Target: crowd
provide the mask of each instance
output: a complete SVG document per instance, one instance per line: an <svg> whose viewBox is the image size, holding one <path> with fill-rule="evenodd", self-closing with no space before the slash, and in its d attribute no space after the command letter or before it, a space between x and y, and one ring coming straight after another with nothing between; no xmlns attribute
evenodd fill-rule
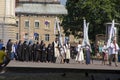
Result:
<svg viewBox="0 0 120 80"><path fill-rule="evenodd" d="M10 61L11 60L24 61L28 62L31 61L33 62L56 63L57 60L59 60L59 62L63 64L64 63L69 63L71 58L71 54L73 51L69 42L65 43L62 45L60 45L58 40L56 37L55 41L54 41L46 46L46 45L43 40L40 42L25 41L21 41L13 43L11 39L9 39L6 45L7 46L2 46L4 45L1 41L0 44L0 66L6 66ZM115 40L113 40L113 41L109 47L107 45L105 41L104 45L99 49L98 48L98 52L101 53L102 59L102 64L106 64L107 60L109 63L109 65L111 65L114 57L115 66L117 67L118 65L118 55L119 47ZM92 50L90 45L87 44L83 46L82 43L82 41L79 41L79 42L75 48L74 50L78 53L76 54L75 55L75 61L79 63L88 64L86 65L90 64L91 60L91 54ZM6 60L4 60L5 58L3 57L6 57Z"/></svg>
<svg viewBox="0 0 120 80"><path fill-rule="evenodd" d="M46 45L43 40L41 42L25 41L23 42L21 41L13 43L11 39L9 39L5 47L6 47L6 52L10 59L11 60L24 61L29 62L27 61L40 62L45 62L52 63L56 63L57 58L59 58L60 63L69 63L70 55L70 46L69 42L68 42L61 47L58 42L58 40L56 37L55 41L54 41L46 46ZM0 44L1 50L3 45L1 42Z"/></svg>
<svg viewBox="0 0 120 80"><path fill-rule="evenodd" d="M97 48L97 53L99 53L102 57L102 64L105 64L103 65L107 64L107 60L108 61L110 66L112 65L112 61L116 62L115 63L116 68L118 65L118 56L119 50L120 50L118 45L115 39L110 43L109 47L107 44L107 42L104 42L104 45L99 45Z"/></svg>

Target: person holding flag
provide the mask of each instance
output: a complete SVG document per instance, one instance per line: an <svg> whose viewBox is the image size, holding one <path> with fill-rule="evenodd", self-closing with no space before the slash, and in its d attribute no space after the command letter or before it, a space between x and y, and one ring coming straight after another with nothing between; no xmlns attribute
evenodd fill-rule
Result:
<svg viewBox="0 0 120 80"><path fill-rule="evenodd" d="M114 58L115 65L117 68L118 64L117 61L118 63L118 54L119 48L118 44L117 44L115 39L114 39L110 46L111 52L109 62L110 67L112 64L113 56Z"/></svg>
<svg viewBox="0 0 120 80"><path fill-rule="evenodd" d="M117 62L118 58L117 60L118 56L117 58L118 55L119 47L116 41L116 31L114 25L115 27L115 23L113 19L111 29L110 28L109 38L107 44L107 45L109 52L109 63L110 67L112 64L113 56L115 61L115 66L117 67L118 66Z"/></svg>
<svg viewBox="0 0 120 80"><path fill-rule="evenodd" d="M64 58L63 60L64 56L63 56L65 53L65 49L64 51L63 45L62 36L59 24L59 21L57 17L55 19L54 31L54 35L56 31L57 28L58 32L58 37L56 41L54 43L54 47L55 47L54 51L57 52L55 54L55 58L59 60L59 56L61 59L60 63L63 63Z"/></svg>
<svg viewBox="0 0 120 80"><path fill-rule="evenodd" d="M84 31L83 29L84 35L82 45L83 47L84 45L86 57L85 60L86 58L86 63L87 65L90 64L90 59L91 47L88 36L88 29L89 23L86 23L86 22L85 18L83 22L85 23L83 23L84 25Z"/></svg>

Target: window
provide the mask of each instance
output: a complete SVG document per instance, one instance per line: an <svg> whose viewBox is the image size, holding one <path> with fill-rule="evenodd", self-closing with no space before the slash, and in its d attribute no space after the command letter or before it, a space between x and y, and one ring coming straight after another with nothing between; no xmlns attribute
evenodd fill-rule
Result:
<svg viewBox="0 0 120 80"><path fill-rule="evenodd" d="M27 19L25 22L25 26L27 29L30 25L29 26L29 21Z"/></svg>
<svg viewBox="0 0 120 80"><path fill-rule="evenodd" d="M49 41L50 36L48 35L50 34L45 34L45 41Z"/></svg>
<svg viewBox="0 0 120 80"><path fill-rule="evenodd" d="M40 26L39 22L40 21L35 21L35 28L39 28L39 24Z"/></svg>
<svg viewBox="0 0 120 80"><path fill-rule="evenodd" d="M49 21L45 21L45 29L49 29L50 27L50 22Z"/></svg>
<svg viewBox="0 0 120 80"><path fill-rule="evenodd" d="M25 33L25 37L24 35L25 40L28 40L29 36L28 33Z"/></svg>
<svg viewBox="0 0 120 80"><path fill-rule="evenodd" d="M16 25L18 25L16 27L20 26L19 25L19 21L16 21Z"/></svg>
<svg viewBox="0 0 120 80"><path fill-rule="evenodd" d="M34 33L34 40L39 40L39 34L38 33Z"/></svg>

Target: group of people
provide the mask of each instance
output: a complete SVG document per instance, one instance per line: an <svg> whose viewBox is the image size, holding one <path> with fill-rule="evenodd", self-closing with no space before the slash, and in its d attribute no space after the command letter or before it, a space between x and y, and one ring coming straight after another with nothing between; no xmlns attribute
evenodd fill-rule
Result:
<svg viewBox="0 0 120 80"><path fill-rule="evenodd" d="M23 42L21 41L13 43L11 39L9 39L5 47L0 41L0 67L5 67L10 61L11 60L25 61L27 62L31 61L36 62L41 62L56 63L56 61L57 61L63 64L64 63L69 63L71 58L71 46L69 42L65 43L62 45L61 46L57 38L52 43L48 44L48 46L45 45L44 41L39 42L35 42L29 41L30 42L25 41ZM111 65L114 57L115 66L118 66L118 55L119 47L117 43L116 44L116 40L112 40L114 41L110 44L109 48L107 45L105 41L104 47L103 45L101 49L102 51L102 64L106 64L106 61L109 61L109 65ZM79 63L84 63L82 64L86 63L87 65L90 64L91 55L92 49L91 51L91 46L87 44L83 46L82 44L82 40L81 42L80 40L76 47L77 51L76 58L75 56L75 61ZM7 58L4 58L5 57Z"/></svg>
<svg viewBox="0 0 120 80"><path fill-rule="evenodd" d="M106 43L105 41L103 46L101 45L99 46L97 50L99 50L96 52L99 52L102 57L102 64L105 64L103 65L107 64L107 61L111 67L112 63L113 60L115 63L116 68L118 65L118 59L119 47L115 39L109 44L111 45L107 45L107 41Z"/></svg>
<svg viewBox="0 0 120 80"><path fill-rule="evenodd" d="M59 42L57 38L56 37L55 41L54 41L46 46L46 45L43 40L39 43L39 42L28 41L30 42L26 41L23 42L21 41L13 43L13 42L10 38L8 41L5 47L6 49L6 53L9 57L10 60L24 61L28 62L30 61L37 62L41 62L56 63L56 61L59 61L61 63L69 63L70 55L70 45L68 41L67 43L62 45L61 47L59 44ZM2 43L1 45L3 45ZM1 48L2 50L2 47Z"/></svg>
<svg viewBox="0 0 120 80"><path fill-rule="evenodd" d="M98 50L95 54L96 56L98 52L100 55L98 56L101 56L102 60L102 64L107 65L105 64L109 64L111 67L113 60L115 63L116 68L118 65L118 54L120 49L115 39L109 44L111 45L107 45L107 42L104 42L104 45L103 45L99 47L98 47L97 51ZM82 40L81 42L80 40L77 46L77 52L78 52L76 56L76 60L75 58L76 62L81 63L83 63L90 64L91 60L91 54L92 52L91 45L90 45L87 44L83 46L82 44Z"/></svg>
<svg viewBox="0 0 120 80"><path fill-rule="evenodd" d="M92 51L91 50L91 46L87 44L83 45L82 46L82 41L79 41L78 45L77 46L77 52L78 52L76 56L75 61L79 63L84 63L82 64L86 63L87 65L91 63L90 59L91 57L91 55L90 55ZM85 55L85 60L84 57L84 53Z"/></svg>

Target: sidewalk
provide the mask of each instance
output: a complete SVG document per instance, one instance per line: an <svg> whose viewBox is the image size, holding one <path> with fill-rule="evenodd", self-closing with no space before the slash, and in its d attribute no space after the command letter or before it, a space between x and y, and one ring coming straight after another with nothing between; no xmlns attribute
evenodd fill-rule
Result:
<svg viewBox="0 0 120 80"><path fill-rule="evenodd" d="M100 72L100 71L103 72L111 72L109 71L113 72L117 72L116 71L120 73L120 63L117 64L119 64L118 67L115 67L114 63L113 62L112 66L107 65L103 65L102 66L101 61L97 61L95 60L94 59L93 64L85 65L87 64L82 64L82 63L80 64L73 61L70 62L72 63L66 64L68 63L63 64L57 63L59 62L55 63L48 63L32 62L26 62L12 61L9 63L7 67L9 71L14 72L20 72L18 71L22 72L22 71L24 72L25 70L31 72L29 71L34 72L43 72L41 71L46 72L56 72L56 70L59 72L65 71L70 72L77 72L81 71L80 72L88 71L97 72L95 71Z"/></svg>

